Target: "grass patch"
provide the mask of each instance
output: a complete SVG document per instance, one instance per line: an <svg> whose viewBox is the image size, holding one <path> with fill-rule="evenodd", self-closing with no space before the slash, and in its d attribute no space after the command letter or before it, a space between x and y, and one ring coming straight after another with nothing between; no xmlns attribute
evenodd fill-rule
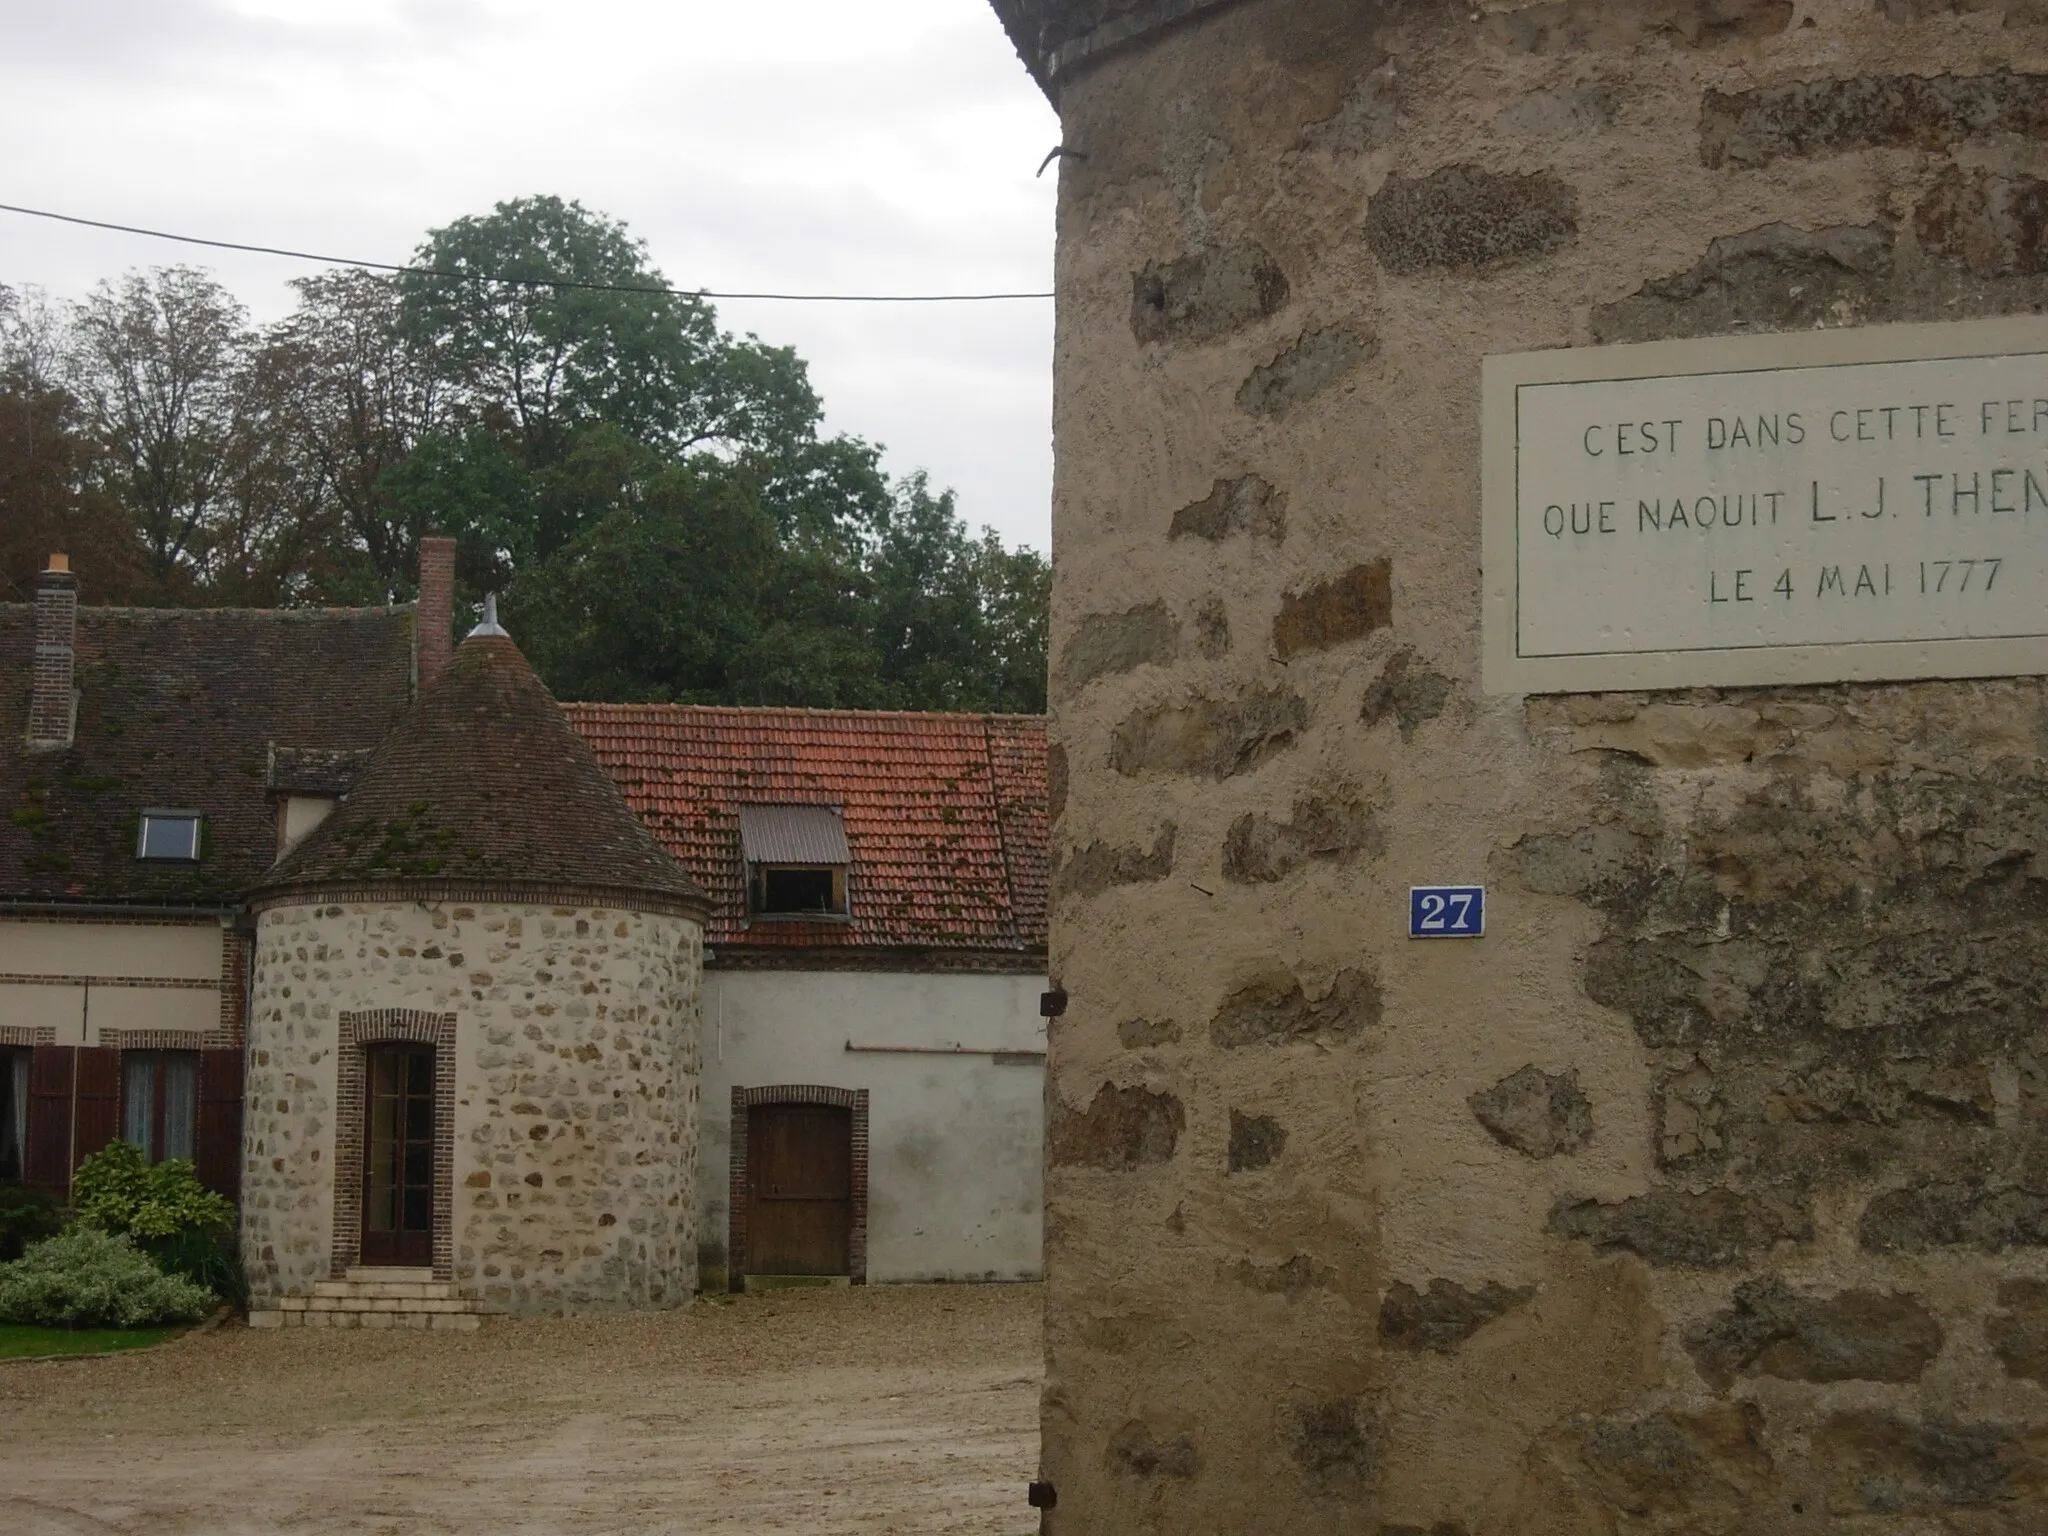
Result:
<svg viewBox="0 0 2048 1536"><path fill-rule="evenodd" d="M120 1352L156 1344L183 1330L182 1325L131 1329L73 1329L18 1325L0 1325L0 1360L57 1355L91 1355Z"/></svg>

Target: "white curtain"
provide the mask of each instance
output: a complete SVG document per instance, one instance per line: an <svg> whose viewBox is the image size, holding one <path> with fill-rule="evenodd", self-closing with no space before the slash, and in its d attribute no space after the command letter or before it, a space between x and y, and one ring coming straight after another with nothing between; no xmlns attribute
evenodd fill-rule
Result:
<svg viewBox="0 0 2048 1536"><path fill-rule="evenodd" d="M197 1085L197 1058L189 1053L167 1053L164 1058L164 1098L163 1145L158 1156L162 1158L193 1158L195 1151L195 1136Z"/></svg>
<svg viewBox="0 0 2048 1536"><path fill-rule="evenodd" d="M153 1150L151 1146L154 1123L155 1055L147 1052L127 1052L123 1054L122 1139L149 1152Z"/></svg>
<svg viewBox="0 0 2048 1536"><path fill-rule="evenodd" d="M197 1053L133 1051L123 1053L123 1139L141 1147L152 1161L194 1156L198 1065Z"/></svg>

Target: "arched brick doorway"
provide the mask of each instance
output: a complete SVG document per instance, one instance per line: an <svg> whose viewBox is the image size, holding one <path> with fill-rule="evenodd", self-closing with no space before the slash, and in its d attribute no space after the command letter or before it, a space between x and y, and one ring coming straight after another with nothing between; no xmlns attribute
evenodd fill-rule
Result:
<svg viewBox="0 0 2048 1536"><path fill-rule="evenodd" d="M372 1168L371 1066L378 1056L404 1055L404 1047L431 1049L432 1097L430 1143L430 1236L418 1258L427 1261L437 1281L452 1279L453 1127L455 1071L456 1015L397 1009L341 1013L339 1023L331 1276L339 1280L357 1265L396 1263L398 1252L365 1252L365 1194Z"/></svg>
<svg viewBox="0 0 2048 1536"><path fill-rule="evenodd" d="M732 1089L729 1212L729 1287L742 1290L748 1273L844 1273L852 1284L865 1284L867 1273L869 1092L811 1085L778 1085Z"/></svg>

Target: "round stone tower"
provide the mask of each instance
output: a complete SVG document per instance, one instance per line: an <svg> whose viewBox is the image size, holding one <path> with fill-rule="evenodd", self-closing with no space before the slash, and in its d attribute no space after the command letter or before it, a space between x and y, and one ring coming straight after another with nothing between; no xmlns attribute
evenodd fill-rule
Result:
<svg viewBox="0 0 2048 1536"><path fill-rule="evenodd" d="M1167 1530L1522 1536L2048 1529L2048 563L2048 5L1996 0L994 0L1060 112L1051 696L1054 794L1046 1192L1048 1354L1039 1496L1048 1536Z"/></svg>
<svg viewBox="0 0 2048 1536"><path fill-rule="evenodd" d="M488 619L458 649L331 815L283 858L253 899L259 927L250 1024L242 1245L256 1313L288 1320L352 1306L350 1286L526 1314L680 1305L694 1292L699 990L705 897L636 817L506 633Z"/></svg>

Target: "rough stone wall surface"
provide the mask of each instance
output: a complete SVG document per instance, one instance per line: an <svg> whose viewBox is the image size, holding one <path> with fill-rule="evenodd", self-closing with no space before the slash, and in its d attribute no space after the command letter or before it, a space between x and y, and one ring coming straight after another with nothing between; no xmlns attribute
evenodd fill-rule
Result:
<svg viewBox="0 0 2048 1536"><path fill-rule="evenodd" d="M457 1015L454 1125L453 1278L458 1292L518 1314L671 1306L687 1301L696 1287L695 1178L700 1077L698 999L702 952L699 927L682 917L601 908L437 903L346 903L273 908L260 914L251 1019L244 1150L242 1255L255 1296L305 1295L330 1275L337 1157L347 1178L361 1153L334 1145L340 1014L396 1008Z"/></svg>
<svg viewBox="0 0 2048 1536"><path fill-rule="evenodd" d="M1050 90L1058 89L1053 83L1104 54L1218 6L1236 3L1240 0L993 0L995 9L1028 68Z"/></svg>
<svg viewBox="0 0 2048 1536"><path fill-rule="evenodd" d="M1485 353L1680 336L1990 316L2048 309L2048 10L2028 0L1244 0L1102 58L1064 84L1056 362L1054 753L1062 769L1051 973L1070 1001L1050 1036L1044 1476L1058 1490L1047 1531L1373 1533L2013 1532L2048 1530L2048 697L2039 679L1514 699L1480 692L1479 376ZM1494 895L1484 942L1410 944L1406 885L1484 879Z"/></svg>

